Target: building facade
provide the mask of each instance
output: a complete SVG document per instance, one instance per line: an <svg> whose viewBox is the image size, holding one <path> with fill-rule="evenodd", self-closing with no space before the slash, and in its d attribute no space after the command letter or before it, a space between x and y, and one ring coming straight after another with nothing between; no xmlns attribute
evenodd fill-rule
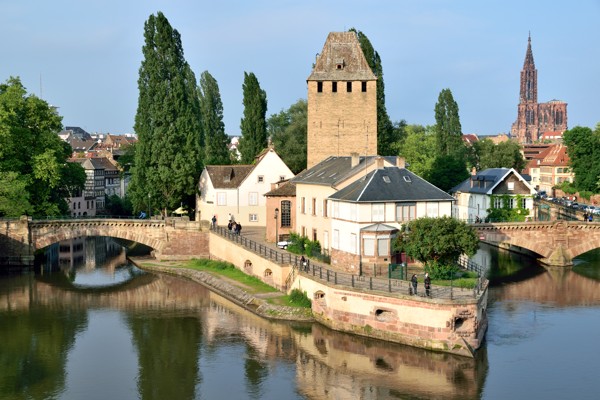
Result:
<svg viewBox="0 0 600 400"><path fill-rule="evenodd" d="M533 143L539 141L542 135L546 132L564 132L567 128L567 103L559 100L554 100L544 103L538 103L537 90L537 70L535 66L531 45L531 36L529 36L527 49L524 63L520 78L520 96L517 119L513 124L511 130L511 136L516 139L520 143Z"/></svg>
<svg viewBox="0 0 600 400"><path fill-rule="evenodd" d="M364 155L377 155L377 99L376 86L377 78L368 65L355 32L330 32L321 53L317 57L313 70L307 80L308 92L307 165L308 169L331 156L349 156L353 153Z"/></svg>

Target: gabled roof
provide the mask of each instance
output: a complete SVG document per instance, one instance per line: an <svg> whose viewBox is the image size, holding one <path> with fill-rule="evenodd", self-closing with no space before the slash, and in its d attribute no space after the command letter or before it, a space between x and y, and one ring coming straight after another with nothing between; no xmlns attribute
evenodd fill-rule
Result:
<svg viewBox="0 0 600 400"><path fill-rule="evenodd" d="M252 171L255 167L255 165L207 165L205 168L215 189L231 189L239 187L244 180Z"/></svg>
<svg viewBox="0 0 600 400"><path fill-rule="evenodd" d="M464 142L469 145L471 145L479 140L478 136L475 134L463 134L462 137L463 142Z"/></svg>
<svg viewBox="0 0 600 400"><path fill-rule="evenodd" d="M363 53L356 32L330 32L328 36L321 52L318 56L314 67L307 81L355 81L359 80L364 81L377 79L368 64Z"/></svg>
<svg viewBox="0 0 600 400"><path fill-rule="evenodd" d="M371 171L370 173L330 196L329 198L343 201L356 202L391 202L440 201L454 201L453 197L405 168L393 167L384 167Z"/></svg>
<svg viewBox="0 0 600 400"><path fill-rule="evenodd" d="M104 157L95 157L90 159L93 163L93 165L99 169L103 169L106 171L118 171L118 169L108 158Z"/></svg>
<svg viewBox="0 0 600 400"><path fill-rule="evenodd" d="M319 185L334 186L338 183L362 171L367 167L375 163L378 156L359 156L357 165L352 168L352 156L331 156L307 170L303 171L294 177L293 181L297 183L315 184ZM390 164L395 165L398 159L394 156L382 157Z"/></svg>
<svg viewBox="0 0 600 400"><path fill-rule="evenodd" d="M376 224L373 224L365 227L360 230L363 232L385 232L396 231L399 229L390 225L379 223Z"/></svg>
<svg viewBox="0 0 600 400"><path fill-rule="evenodd" d="M538 165L543 166L569 166L570 159L567 153L567 147L562 144L556 144L551 146L539 155L541 159Z"/></svg>
<svg viewBox="0 0 600 400"><path fill-rule="evenodd" d="M511 174L515 174L521 181L525 183L528 188L532 189L528 181L520 174L512 168L492 168L477 172L477 174L471 176L453 188L448 192L453 193L458 192L480 194L488 194L492 193L493 189L503 181ZM483 187L471 185L471 181L475 181L486 182Z"/></svg>
<svg viewBox="0 0 600 400"><path fill-rule="evenodd" d="M286 181L281 181L277 183L277 187L270 191L264 194L264 196L269 197L292 197L296 196L296 184L290 180L284 180Z"/></svg>

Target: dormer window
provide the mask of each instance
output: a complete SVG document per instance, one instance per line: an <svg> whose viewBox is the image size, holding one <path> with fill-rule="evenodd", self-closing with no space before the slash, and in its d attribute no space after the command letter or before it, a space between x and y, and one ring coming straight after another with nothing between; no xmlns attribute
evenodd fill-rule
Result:
<svg viewBox="0 0 600 400"><path fill-rule="evenodd" d="M344 68L345 64L343 59L339 59L335 61L336 66L336 70L342 70Z"/></svg>

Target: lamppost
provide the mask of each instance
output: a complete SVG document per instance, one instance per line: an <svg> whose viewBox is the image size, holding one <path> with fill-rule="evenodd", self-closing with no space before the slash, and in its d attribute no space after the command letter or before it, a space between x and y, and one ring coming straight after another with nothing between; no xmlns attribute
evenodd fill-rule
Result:
<svg viewBox="0 0 600 400"><path fill-rule="evenodd" d="M275 208L275 216L274 214L275 221L276 235L275 242L276 246L278 242L278 219L279 209L277 208Z"/></svg>

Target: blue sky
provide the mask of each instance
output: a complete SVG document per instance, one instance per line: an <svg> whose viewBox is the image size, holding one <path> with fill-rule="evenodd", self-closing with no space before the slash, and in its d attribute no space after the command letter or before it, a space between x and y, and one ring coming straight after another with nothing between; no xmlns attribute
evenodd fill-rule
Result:
<svg viewBox="0 0 600 400"><path fill-rule="evenodd" d="M410 124L434 124L434 105L441 90L449 87L458 103L463 132L485 135L508 132L516 117L519 94L519 79L530 31L535 64L538 71L538 98L540 102L558 99L568 102L568 125L594 127L600 120L600 0L579 0L575 2L506 0L502 1L389 0L371 1L256 0L250 1L124 0L0 0L0 83L12 76L19 76L28 91L57 106L65 126L81 126L89 132L132 133L137 104L137 79L142 56L143 26L149 15L161 10L181 35L186 59L198 78L207 69L218 82L224 107L224 120L228 134L238 134L243 111L242 88L244 71L254 73L267 94L269 115L279 112L307 95L306 81L316 54L320 52L329 31L344 31L354 27L366 34L382 58L387 109L392 121L406 120Z"/></svg>

